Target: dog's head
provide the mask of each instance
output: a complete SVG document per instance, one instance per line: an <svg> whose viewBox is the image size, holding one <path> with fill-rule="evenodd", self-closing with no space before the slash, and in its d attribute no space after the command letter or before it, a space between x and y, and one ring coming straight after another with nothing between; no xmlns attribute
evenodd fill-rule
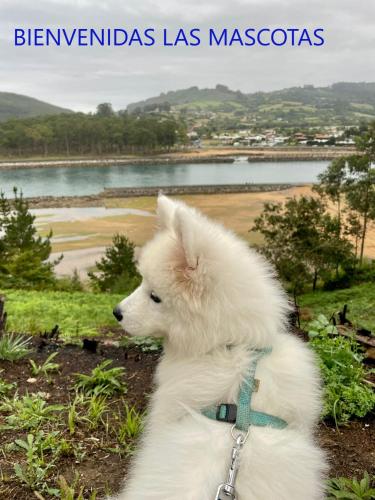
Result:
<svg viewBox="0 0 375 500"><path fill-rule="evenodd" d="M219 344L246 342L251 334L259 337L259 344L264 344L266 331L270 329L270 317L280 322L285 308L285 299L278 286L273 279L271 270L260 257L249 249L247 245L221 226L209 220L194 209L164 196L159 196L157 214L159 228L153 239L141 249L138 256L138 267L143 279L142 284L115 308L114 314L126 331L133 336L161 336L177 349L187 352L207 351Z"/></svg>

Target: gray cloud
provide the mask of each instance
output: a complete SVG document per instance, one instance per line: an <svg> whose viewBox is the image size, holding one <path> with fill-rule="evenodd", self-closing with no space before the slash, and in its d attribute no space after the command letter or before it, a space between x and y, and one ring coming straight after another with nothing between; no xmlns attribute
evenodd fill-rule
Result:
<svg viewBox="0 0 375 500"><path fill-rule="evenodd" d="M375 2L344 0L212 0L126 0L39 0L35 3L28 0L0 0L0 90L26 94L77 110L93 110L99 102L111 101L116 109L123 108L130 102L148 97L164 91L195 85L207 87L220 83L245 91L269 90L308 83L325 85L338 81L375 81L374 51L375 47ZM247 47L209 48L206 44L196 47L103 48L99 47L13 47L13 30L17 27L122 27L126 29L152 27L159 29L166 27L174 34L179 27L200 27L203 34L210 28L254 27L259 28L264 26L297 27L324 27L326 43L323 47L307 48Z"/></svg>

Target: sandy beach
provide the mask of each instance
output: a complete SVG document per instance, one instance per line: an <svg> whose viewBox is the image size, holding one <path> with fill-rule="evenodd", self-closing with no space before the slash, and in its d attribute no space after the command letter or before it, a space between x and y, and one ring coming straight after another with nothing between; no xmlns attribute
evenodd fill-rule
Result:
<svg viewBox="0 0 375 500"><path fill-rule="evenodd" d="M39 230L44 235L52 228L54 237L52 242L54 256L64 253L65 257L56 269L58 274L70 274L76 269L83 278L86 274L88 269L92 268L97 260L103 255L105 247L110 244L113 236L117 231L129 237L137 245L143 245L150 237L156 226L155 219L156 200L155 196L128 198L111 198L98 200L100 211L91 211L81 206L83 211L77 218L77 210L73 207L69 209L54 209L52 205L47 209L34 211ZM259 243L259 236L250 231L255 217L259 215L265 202L282 202L291 196L312 195L311 185L292 187L282 190L264 192L199 195L181 195L176 197L198 208L211 217L219 221L228 228L234 231L251 244ZM364 253L371 258L375 258L375 227L371 224ZM112 209L124 209L123 214Z"/></svg>

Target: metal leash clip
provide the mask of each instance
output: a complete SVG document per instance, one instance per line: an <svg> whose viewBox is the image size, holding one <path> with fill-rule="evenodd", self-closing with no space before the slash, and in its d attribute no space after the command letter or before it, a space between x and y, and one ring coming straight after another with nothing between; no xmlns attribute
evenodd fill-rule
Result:
<svg viewBox="0 0 375 500"><path fill-rule="evenodd" d="M236 500L235 483L239 467L239 460L240 452L242 448L247 436L241 434L234 438L235 439L235 443L232 449L231 462L226 482L219 485L215 498L215 500Z"/></svg>

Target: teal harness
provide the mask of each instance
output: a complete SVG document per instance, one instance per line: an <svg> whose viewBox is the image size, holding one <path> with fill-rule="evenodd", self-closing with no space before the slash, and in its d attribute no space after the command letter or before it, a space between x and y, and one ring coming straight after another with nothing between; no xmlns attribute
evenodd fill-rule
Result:
<svg viewBox="0 0 375 500"><path fill-rule="evenodd" d="M245 380L241 383L237 404L222 404L203 409L201 413L207 417L214 420L231 423L240 431L247 432L251 425L259 426L263 427L268 426L279 429L283 429L289 424L281 418L262 412L256 411L251 409L251 401L253 392L257 390L258 381L254 378L258 361L265 355L271 353L272 348L256 349L257 354L254 358L249 368L248 375Z"/></svg>

